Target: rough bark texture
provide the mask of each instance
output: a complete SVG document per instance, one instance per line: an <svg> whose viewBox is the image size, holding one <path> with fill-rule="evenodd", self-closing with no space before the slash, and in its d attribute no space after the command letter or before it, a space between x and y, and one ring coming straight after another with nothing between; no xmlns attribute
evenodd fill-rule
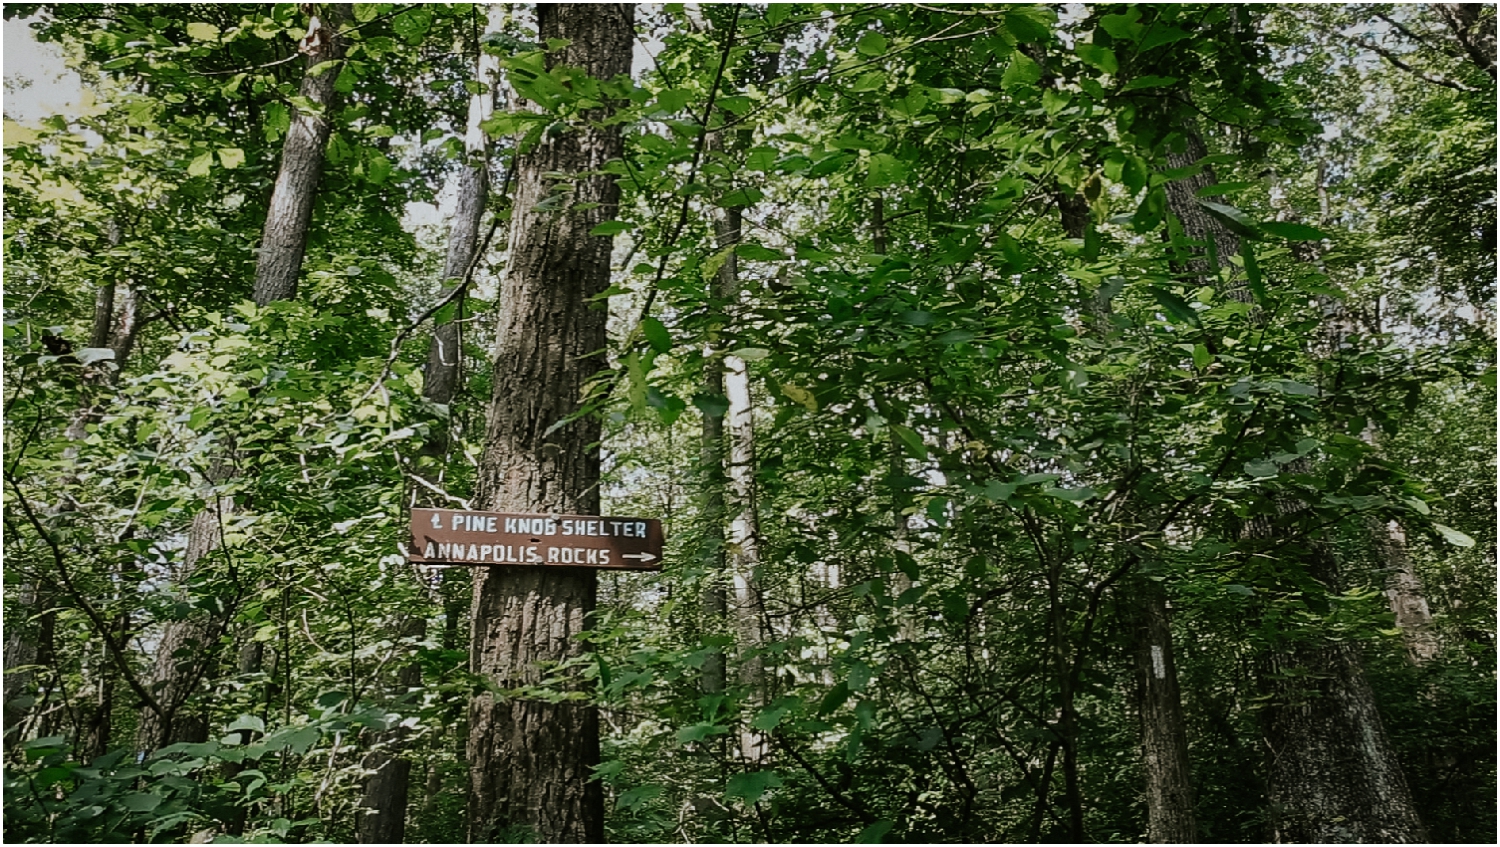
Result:
<svg viewBox="0 0 1500 847"><path fill-rule="evenodd" d="M1407 550L1406 536L1399 523L1393 520L1383 525L1378 520L1366 520L1367 530L1381 552L1383 560L1388 570L1385 592L1404 639L1410 661L1414 664L1423 664L1437 657L1441 647L1421 582L1416 574Z"/></svg>
<svg viewBox="0 0 1500 847"><path fill-rule="evenodd" d="M1496 14L1491 3L1439 3L1434 5L1463 51L1475 65L1490 75L1492 79L1496 78Z"/></svg>
<svg viewBox="0 0 1500 847"><path fill-rule="evenodd" d="M442 293L446 295L464 276L478 248L478 232L488 198L489 182L487 161L464 166L459 176L457 206L450 232L444 268ZM460 324L451 320L437 324L430 344L427 365L424 372L424 397L431 402L448 405L456 394L460 370L461 348Z"/></svg>
<svg viewBox="0 0 1500 847"><path fill-rule="evenodd" d="M19 698L25 696L33 683L35 675L28 667L37 663L44 630L43 621L23 620L22 615L31 613L45 604L39 603L35 587L27 582L22 582L13 587L7 586L7 593L14 597L14 612L6 617L3 659L4 740L6 752L10 752L12 745L24 739L23 724L31 710Z"/></svg>
<svg viewBox="0 0 1500 847"><path fill-rule="evenodd" d="M1160 584L1149 580L1138 580L1131 598L1134 616L1134 645L1136 672L1136 697L1141 727L1141 748L1146 777L1146 796L1148 812L1148 840L1154 843L1190 843L1198 840L1185 722L1178 683L1166 596Z"/></svg>
<svg viewBox="0 0 1500 847"><path fill-rule="evenodd" d="M180 713L209 667L217 658L218 625L207 616L197 614L188 618L169 622L164 629L147 685L162 708L160 712L147 706L141 710L137 733L137 750L147 753L173 743L206 740L206 719L200 715ZM198 513L192 522L182 566L175 579L180 585L196 570L200 561L222 545L224 522L233 511L233 498L217 497L211 505ZM227 464L221 464L210 475L212 484L230 476Z"/></svg>
<svg viewBox="0 0 1500 847"><path fill-rule="evenodd" d="M1335 642L1313 633L1294 639L1265 657L1262 681L1271 700L1261 713L1268 752L1267 777L1271 835L1277 842L1420 842L1425 837L1399 765L1390 746L1355 648L1347 642ZM1241 249L1237 239L1197 204L1193 191L1217 181L1206 165L1195 177L1167 183L1169 207L1182 223L1186 236L1214 246L1221 262ZM1339 586L1338 566L1331 551L1318 541L1310 540L1281 548L1281 555L1335 592ZM1294 499L1278 498L1275 505L1280 521L1255 520L1246 529L1247 541L1275 540L1294 530L1295 517L1306 508ZM1208 155L1200 136L1189 129L1185 152L1168 157L1171 167L1187 166ZM1248 302L1251 296L1244 286L1232 286L1224 295ZM1192 261L1207 271L1206 257Z"/></svg>
<svg viewBox="0 0 1500 847"><path fill-rule="evenodd" d="M367 779L356 823L357 841L364 844L404 843L406 816L409 798L409 785L412 763L403 755L407 732L400 727L382 735L381 741L387 746L368 752L362 765L373 772ZM407 664L397 675L395 695L399 697L422 685L421 665ZM420 639L425 633L426 621L419 618L409 620L403 634L410 638Z"/></svg>
<svg viewBox="0 0 1500 847"><path fill-rule="evenodd" d="M1271 838L1278 843L1422 843L1427 837L1389 742L1354 644L1332 642L1313 632L1266 656L1263 674L1271 701L1261 714L1268 755L1268 800L1273 813ZM1337 565L1330 550L1318 541L1307 541L1292 551L1313 577L1335 592L1340 588ZM1251 537L1269 538L1273 530L1261 520L1250 525ZM1302 510L1301 504L1277 503L1283 518Z"/></svg>
<svg viewBox="0 0 1500 847"><path fill-rule="evenodd" d="M475 500L476 508L512 512L597 514L601 424L590 415L547 431L577 410L584 383L604 366L606 307L592 299L609 285L612 238L591 236L590 229L614 216L620 192L613 177L595 172L624 153L620 126L598 126L606 111L590 110L578 124L548 132L519 157L510 241L511 259L501 291L490 418ZM603 795L591 772L599 760L599 713L591 704L547 701L487 692L474 697L469 710L469 840L528 837L547 842L597 842L603 840ZM492 567L475 571L471 668L501 690L541 683L549 665L577 657L585 647L575 638L595 604L597 580L593 569L556 567ZM549 55L550 62L578 68L599 80L629 73L633 41L633 6L542 5L538 7L539 39L565 39L569 45ZM565 190L560 207L537 209L537 205Z"/></svg>
<svg viewBox="0 0 1500 847"><path fill-rule="evenodd" d="M350 13L347 5L323 4L319 8L302 48L309 58L299 93L321 109L317 114L295 109L282 152L282 159L261 238L253 297L256 305L295 298L316 191L332 126L326 113L333 108L336 95L334 86L339 73L339 64L319 68L323 63L340 63L347 47L339 29Z"/></svg>

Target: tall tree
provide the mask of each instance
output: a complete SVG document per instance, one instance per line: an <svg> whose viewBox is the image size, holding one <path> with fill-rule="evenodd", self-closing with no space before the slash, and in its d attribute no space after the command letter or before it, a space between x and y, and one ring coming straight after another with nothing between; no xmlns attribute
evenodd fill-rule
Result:
<svg viewBox="0 0 1500 847"><path fill-rule="evenodd" d="M488 433L477 480L475 507L505 512L597 514L601 423L590 415L574 419L585 383L604 366L605 310L596 297L609 286L611 237L590 234L598 224L615 216L620 188L602 169L624 152L620 125L608 123L608 107L583 108L569 124L553 126L518 156L507 271L501 289ZM577 639L596 603L597 575L591 568L541 567L488 568L475 573L471 667L494 687L475 697L469 709L469 836L474 842L524 834L547 841L594 842L603 840L603 794L592 770L599 763L599 718L596 706L576 699L542 700L519 690L542 683L551 668L579 656L584 645ZM539 39L550 46L544 72L555 81L566 78L576 92L591 84L608 99L609 83L629 72L634 35L632 6L541 5L538 9Z"/></svg>
<svg viewBox="0 0 1500 847"><path fill-rule="evenodd" d="M307 56L299 93L308 107L296 109L285 142L257 256L254 301L258 307L295 296L331 124L329 111L336 107L338 66L345 56L346 41L339 31L348 16L348 6L328 4L317 7L298 49ZM169 623L159 643L150 680L157 700L142 710L136 746L147 752L177 740L203 740L207 733L206 719L199 715L186 720L179 713L218 657L214 644L228 622L223 609L211 618L197 616ZM208 506L194 517L177 579L186 580L202 559L223 548L225 525L235 509L233 497L215 493ZM220 457L209 470L207 482L216 489L234 476L233 446L227 446L229 454Z"/></svg>
<svg viewBox="0 0 1500 847"><path fill-rule="evenodd" d="M470 97L464 145L464 159L456 175L457 194L439 287L440 302L463 295L455 289L468 285L481 249L480 228L489 199L492 142L482 125L493 116L498 96L500 57L482 35L474 45L476 53L474 79L477 89ZM381 748L368 753L363 764L373 772L366 780L356 831L360 843L399 843L404 842L412 761L403 748L407 732L399 727L380 739ZM430 341L423 383L423 399L440 406L450 406L458 394L462 371L462 324L456 309L451 318L437 322ZM445 508L449 503L437 496L450 446L450 435L446 420L435 426L422 448L422 454L432 459L436 474L427 465L419 470L429 484L412 492L414 500ZM422 682L421 666L413 662L396 673L395 697L407 698ZM506 9L496 3L488 8L484 36L500 32ZM404 624L414 637L427 632L426 618L409 617Z"/></svg>

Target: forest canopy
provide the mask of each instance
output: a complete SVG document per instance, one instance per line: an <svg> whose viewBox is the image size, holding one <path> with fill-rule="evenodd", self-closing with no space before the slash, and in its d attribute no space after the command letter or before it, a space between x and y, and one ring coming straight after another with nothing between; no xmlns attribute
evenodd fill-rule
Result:
<svg viewBox="0 0 1500 847"><path fill-rule="evenodd" d="M4 835L7 842L1496 842L1496 7L1476 4L8 4L4 20L65 57L85 95L67 110L4 119ZM660 570L542 565L409 562L412 510L610 517L665 529ZM26 83L8 58L7 94Z"/></svg>

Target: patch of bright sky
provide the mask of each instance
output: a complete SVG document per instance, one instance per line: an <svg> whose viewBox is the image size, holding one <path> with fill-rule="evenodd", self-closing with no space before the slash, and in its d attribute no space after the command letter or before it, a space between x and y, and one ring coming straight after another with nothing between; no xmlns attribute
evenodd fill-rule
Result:
<svg viewBox="0 0 1500 847"><path fill-rule="evenodd" d="M3 97L3 116L22 123L30 122L56 114L71 114L81 104L82 86L77 74L67 67L62 51L56 43L37 43L30 25L37 17L4 21L3 64L4 74Z"/></svg>

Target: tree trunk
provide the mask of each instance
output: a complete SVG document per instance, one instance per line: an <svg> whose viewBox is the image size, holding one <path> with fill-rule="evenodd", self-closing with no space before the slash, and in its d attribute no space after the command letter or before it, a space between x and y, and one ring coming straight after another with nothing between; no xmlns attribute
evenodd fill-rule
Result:
<svg viewBox="0 0 1500 847"><path fill-rule="evenodd" d="M1313 633L1296 637L1285 649L1274 651L1264 660L1265 686L1272 699L1261 714L1269 761L1269 802L1273 814L1271 838L1279 843L1417 843L1427 840L1402 773L1386 735L1354 644L1332 641ZM1308 541L1296 553L1310 575L1335 592L1341 589L1333 553L1320 542ZM1252 537L1267 537L1271 529L1259 520L1249 527ZM1283 518L1302 510L1301 504L1277 503Z"/></svg>
<svg viewBox="0 0 1500 847"><path fill-rule="evenodd" d="M335 85L347 45L339 29L350 13L347 5L321 3L299 48L309 57L299 94L317 107L316 113L295 109L282 151L282 159L263 230L257 261L254 300L258 306L295 298L316 191L332 126L329 116L336 99ZM315 72L316 67L325 63L334 63Z"/></svg>
<svg viewBox="0 0 1500 847"><path fill-rule="evenodd" d="M510 242L511 258L501 292L489 426L477 482L476 507L499 512L598 514L601 424L590 414L548 431L576 412L585 383L604 366L606 308L593 299L609 285L612 239L589 231L615 214L620 191L614 179L599 170L624 153L620 125L600 125L608 110L594 108L572 127L551 131L519 156ZM548 842L598 842L603 840L603 793L592 772L599 760L599 718L595 705L575 700L549 702L504 692L544 682L548 667L581 656L584 646L577 638L596 602L597 573L584 567L486 567L475 571L471 668L500 690L477 694L469 708L469 840L529 837ZM538 7L539 38L567 43L549 56L549 64L578 68L603 81L629 73L634 39L633 6L542 5ZM538 210L537 205L565 190L563 208Z"/></svg>
<svg viewBox="0 0 1500 847"><path fill-rule="evenodd" d="M1399 766L1391 749L1355 648L1347 642L1335 642L1315 633L1292 639L1265 659L1263 682L1271 699L1261 714L1268 749L1268 798L1272 835L1277 842L1414 842L1424 840L1424 833ZM1238 240L1197 204L1194 191L1217 181L1209 166L1194 177L1167 183L1169 206L1182 223L1186 236L1213 244L1221 262L1240 251ZM1286 553L1331 591L1339 590L1338 566L1331 552L1322 543L1309 541ZM1201 138L1188 127L1186 151L1168 158L1172 168L1195 163L1208 154ZM1267 540L1288 529L1257 519L1246 528L1247 541ZM1305 510L1302 503L1279 496L1274 507L1284 519ZM1234 285L1224 295L1243 301L1251 299L1246 287Z"/></svg>
<svg viewBox="0 0 1500 847"><path fill-rule="evenodd" d="M295 112L287 137L257 256L254 302L259 306L295 297L323 158L331 126L326 113L334 107L339 66L317 67L342 60L346 46L339 29L348 16L348 5L321 5L321 15L314 15L300 49L308 56L300 94L321 108L318 114ZM166 625L154 664L151 683L163 710L143 709L137 735L138 750L149 753L162 745L207 737L207 716L195 716L179 727L179 713L217 655L214 643L223 625L200 615ZM179 581L186 580L203 557L222 546L224 524L235 508L232 497L215 496L213 504L193 517ZM233 477L233 462L226 457L215 464L208 481L212 485Z"/></svg>
<svg viewBox="0 0 1500 847"><path fill-rule="evenodd" d="M1407 549L1406 536L1400 524L1393 520L1383 525L1378 520L1368 519L1365 523L1369 534L1382 554L1381 558L1388 571L1385 593L1403 636L1410 661L1417 666L1438 657L1441 647L1421 582L1415 572Z"/></svg>
<svg viewBox="0 0 1500 847"><path fill-rule="evenodd" d="M739 654L738 682L746 692L746 703L763 706L768 701L768 682L764 659L759 653L768 637L765 605L758 569L761 561L759 524L755 485L756 460L753 410L746 363L738 357L726 356L726 389L729 402L728 423L730 432L729 475L732 498L730 510L734 516L730 524L728 568L734 583L733 622ZM768 747L763 733L747 728L741 731L741 753L748 762L756 763L763 759Z"/></svg>
<svg viewBox="0 0 1500 847"><path fill-rule="evenodd" d="M700 521L703 528L703 562L707 572L700 602L706 633L712 636L723 636L729 611L727 539L725 529L727 476L725 472L726 451L724 442L725 414L703 413L700 453L701 484ZM704 353L703 394L710 398L726 397L724 363L719 336L728 302L737 286L733 254L720 267L715 290L710 292L709 302L718 304L718 322L709 330ZM717 646L709 654L704 664L702 688L706 694L723 693L727 688L726 650ZM735 209L724 211L716 222L719 249L728 249L738 239L738 223L731 224L726 217ZM720 138L716 135L709 140L712 145Z"/></svg>
<svg viewBox="0 0 1500 847"><path fill-rule="evenodd" d="M475 77L481 88L471 96L465 142L467 159L458 176L455 213L450 229L439 295L446 298L455 286L463 284L479 250L479 230L489 198L490 141L481 124L494 113L500 57L485 50L482 41L474 46L478 52ZM376 743L383 746L367 754L364 766L372 772L366 780L355 829L359 843L403 843L412 764L405 754L405 731L400 729L380 735ZM431 339L423 386L424 399L439 405L451 405L461 381L462 325L456 318L438 323ZM446 426L436 426L423 446L422 453L438 460L438 468L444 467L450 437ZM398 696L421 684L421 668L410 664L397 675ZM492 4L488 11L485 34L500 31L505 7ZM409 634L418 637L426 633L427 621L416 617L408 622ZM441 472L427 480L441 489ZM416 488L414 498L433 497L430 493ZM441 507L448 503L432 502Z"/></svg>
<svg viewBox="0 0 1500 847"><path fill-rule="evenodd" d="M1143 579L1136 581L1131 602L1134 618L1134 648L1136 672L1136 701L1139 712L1142 758L1145 770L1148 817L1148 841L1155 843L1192 843L1198 840L1185 722L1178 683L1165 591L1158 583Z"/></svg>
<svg viewBox="0 0 1500 847"><path fill-rule="evenodd" d="M162 708L160 712L148 706L142 709L137 730L137 751L148 753L172 743L206 740L206 717L201 715L184 716L179 714L203 677L218 659L216 626L208 616L196 614L191 617L169 622L164 629L147 685ZM174 581L183 584L205 557L222 546L223 522L234 509L231 497L215 497L211 505L196 514L190 528L182 566ZM227 463L219 462L210 474L210 484L216 484L231 475Z"/></svg>
<svg viewBox="0 0 1500 847"><path fill-rule="evenodd" d="M380 741L388 746L368 752L362 765L373 772L367 779L356 823L357 843L404 843L412 762L403 754L407 730L399 727L380 735ZM423 684L420 664L409 663L397 675L395 696L402 697ZM411 618L402 634L409 638L420 639L426 632L426 621L421 618Z"/></svg>

